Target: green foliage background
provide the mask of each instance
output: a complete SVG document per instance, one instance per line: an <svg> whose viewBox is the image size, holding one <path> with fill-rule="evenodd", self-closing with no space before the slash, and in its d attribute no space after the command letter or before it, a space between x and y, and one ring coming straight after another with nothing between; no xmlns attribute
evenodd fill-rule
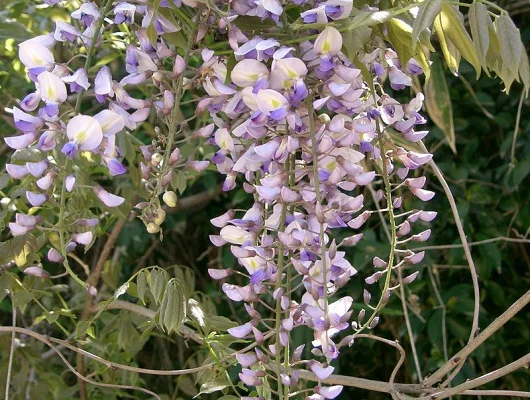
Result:
<svg viewBox="0 0 530 400"><path fill-rule="evenodd" d="M463 64L460 79L445 70L454 116L456 155L448 145L443 132L434 125L426 143L450 184L470 243L491 238L524 236L530 226L530 100L521 104L520 121L513 159L511 151L521 92L521 86L514 85L509 95L502 94L499 79L483 77L477 82L472 66ZM144 267L156 265L168 270L173 277L181 271L174 265L187 265L194 271L186 287L213 312L237 322L244 314L239 305L231 302L223 295L219 284L208 277L207 268L221 265L226 268L236 264L228 250L221 251L210 244L208 235L215 232L209 221L231 207L241 206L249 200L241 190L225 194L219 194L219 179L214 172L210 172L189 181L181 199L181 208L167 216L163 242L155 235L149 235L140 220L130 220L120 236L112 260L104 266L104 289L111 295L134 272ZM425 260L415 268L420 271L419 279L405 288L412 328L423 375L431 373L444 362L443 333L446 329L448 355L455 354L468 340L473 308L473 292L467 263L461 248L428 250ZM129 312L105 312L96 327L100 342L91 350L115 362L155 369L178 369L200 365L208 356L208 352L176 335L167 336L156 330L144 334L143 319ZM39 9L25 1L0 1L0 137L15 133L7 109L31 90L20 64L15 60L17 43L50 28L48 21L65 17L56 9ZM479 272L481 295L480 327L484 328L530 287L530 247L526 244L498 241L472 247L472 253ZM21 337L15 356L12 399L76 399L77 386L75 378L56 357L41 359L48 350L44 345ZM473 354L454 381L454 385L500 367L530 352L530 311L526 308ZM334 373L386 381L399 357L395 351L381 343L360 339L351 348L345 349ZM192 381L198 376L177 378L144 376L106 369L90 362L86 368L104 382L145 385L170 399L189 399L198 392ZM364 278L371 274L371 259L385 253L388 245L378 218L372 218L364 232L366 238L348 254L360 274L345 290L356 300L355 309L361 310ZM383 337L399 340L409 356L395 381L403 383L418 382L400 300L394 295L383 312L377 331ZM427 185L438 194L428 205L439 213L432 227L433 233L428 245L436 246L460 243L450 208L439 183L431 174ZM48 295L36 294L45 305L54 308L58 297L63 298L62 317L71 328L70 315L79 314L85 300L84 295L68 289L72 283L65 279L53 288L54 300ZM529 370L520 370L483 388L530 390ZM42 311L28 298L19 315L21 326L38 328ZM90 399L145 398L141 394L100 389L89 385ZM0 389L4 386L10 335L0 335ZM523 13L515 16L526 49L530 49L530 15ZM386 395L346 388L342 398L379 399ZM0 325L10 325L11 305L8 297L0 301ZM97 241L87 254L78 254L90 265L94 263L104 244L104 238ZM33 277L19 278L35 289L50 290L49 286ZM312 340L307 331L294 335L295 346ZM11 195L8 182L3 177L0 183L0 196ZM152 126L145 124L138 136L146 141L152 133ZM9 149L1 142L0 151L2 166L9 158ZM208 193L188 206L184 198ZM413 209L415 201L407 197L404 208ZM4 227L6 213L0 210L0 228ZM49 324L46 334L57 334L58 330ZM211 321L219 330L226 320ZM443 306L446 310L446 325L441 324ZM228 371L234 379L238 372L233 368ZM220 394L199 397L217 399ZM112 53L105 62L113 65ZM50 272L57 267L45 265ZM443 302L439 304L437 289ZM75 355L67 357L75 363Z"/></svg>

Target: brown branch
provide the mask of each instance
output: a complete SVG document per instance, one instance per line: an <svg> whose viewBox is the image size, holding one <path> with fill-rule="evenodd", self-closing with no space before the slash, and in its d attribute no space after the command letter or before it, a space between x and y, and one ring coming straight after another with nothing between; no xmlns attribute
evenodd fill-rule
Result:
<svg viewBox="0 0 530 400"><path fill-rule="evenodd" d="M97 382L82 375L73 367L52 342L60 342L66 347L70 348L75 346L65 345L67 342L49 337L40 334L25 328L13 327L0 327L0 333L5 332L17 333L26 335L38 340L50 347L61 359L68 369L84 382L96 385L102 387L140 391L148 394L159 400L162 400L157 394L147 389L135 386L101 383L103 382ZM106 365L111 369L113 365ZM83 350L75 348L78 350Z"/></svg>
<svg viewBox="0 0 530 400"><path fill-rule="evenodd" d="M530 353L503 367L475 379L471 380L452 388L449 388L439 393L433 393L428 396L419 397L419 400L441 400L474 388L485 384L504 376L518 369L523 367L527 368L530 363Z"/></svg>
<svg viewBox="0 0 530 400"><path fill-rule="evenodd" d="M525 239L505 237L499 237L491 238L475 242L469 242L468 245L470 247L491 243L502 241L512 243L530 243L530 239ZM453 244L449 245L439 245L418 247L413 249L415 251L442 250L447 249L455 249L465 247L461 244Z"/></svg>
<svg viewBox="0 0 530 400"><path fill-rule="evenodd" d="M502 396L517 397L530 398L530 392L519 391L511 390L468 390L459 394L463 395L482 396Z"/></svg>
<svg viewBox="0 0 530 400"><path fill-rule="evenodd" d="M466 236L455 200L450 188L442 172L438 167L436 163L431 159L428 164L432 168L434 173L442 186L450 206L461 242L463 247L465 256L468 263L472 281L474 296L474 308L471 332L468 340L468 344L472 341L479 330L480 295L480 291L477 272L471 253ZM456 366L457 370L464 365L465 357L462 357ZM422 151L426 153L429 152L421 140L418 143Z"/></svg>
<svg viewBox="0 0 530 400"><path fill-rule="evenodd" d="M515 315L527 305L530 301L530 289L509 308L495 320L476 337L446 363L430 376L425 379L423 383L423 387L432 387L435 383L439 381L453 369L461 360L466 358L470 354L485 341L502 327Z"/></svg>

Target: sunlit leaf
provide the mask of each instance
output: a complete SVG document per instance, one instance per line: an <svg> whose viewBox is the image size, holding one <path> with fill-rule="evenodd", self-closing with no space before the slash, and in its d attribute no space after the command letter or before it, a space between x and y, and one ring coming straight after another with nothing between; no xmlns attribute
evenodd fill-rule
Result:
<svg viewBox="0 0 530 400"><path fill-rule="evenodd" d="M450 41L445 34L441 22L441 18L437 17L434 22L435 31L446 63L449 69L453 74L457 74L459 67L460 59L459 55L455 55L453 51L451 51L454 46L450 42Z"/></svg>
<svg viewBox="0 0 530 400"><path fill-rule="evenodd" d="M503 62L516 78L518 79L519 64L522 51L525 51L521 40L519 31L509 16L505 14L501 14L496 21L497 32L501 46L501 55Z"/></svg>
<svg viewBox="0 0 530 400"><path fill-rule="evenodd" d="M225 388L231 386L231 381L227 377L221 376L208 381L201 385L200 392L196 397L202 394L208 394L223 390Z"/></svg>
<svg viewBox="0 0 530 400"><path fill-rule="evenodd" d="M487 66L486 58L490 43L489 24L491 23L491 19L488 13L487 7L482 3L478 2L474 2L470 6L468 15L471 33L478 55L483 66Z"/></svg>
<svg viewBox="0 0 530 400"><path fill-rule="evenodd" d="M415 47L417 42L420 35L424 30L429 28L433 23L435 19L440 12L442 7L442 0L425 0L420 6L412 27L412 46Z"/></svg>
<svg viewBox="0 0 530 400"><path fill-rule="evenodd" d="M481 64L476 50L470 37L465 28L463 21L463 15L451 5L444 3L439 18L440 25L445 35L461 53L463 58L467 60L476 69L477 79L480 75L481 69Z"/></svg>

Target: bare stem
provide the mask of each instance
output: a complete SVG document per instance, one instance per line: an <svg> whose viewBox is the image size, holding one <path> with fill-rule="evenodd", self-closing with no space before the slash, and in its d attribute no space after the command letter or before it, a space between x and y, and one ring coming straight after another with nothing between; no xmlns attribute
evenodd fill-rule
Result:
<svg viewBox="0 0 530 400"><path fill-rule="evenodd" d="M480 291L477 272L472 258L470 249L454 198L446 180L445 179L443 174L434 161L432 159L428 162L442 186L450 205L462 244L466 258L468 262L472 280L474 295L474 308L472 326L468 342L469 344L478 332L479 326L480 298ZM419 144L423 152L429 153L423 142L419 141ZM462 366L465 360L463 357L459 365Z"/></svg>
<svg viewBox="0 0 530 400"><path fill-rule="evenodd" d="M9 400L9 393L11 378L13 361L14 357L15 343L15 331L11 331L11 336L10 349L8 362L7 373L5 387L5 400ZM14 302L14 298L11 294L12 312L12 327L15 328L16 326L16 308Z"/></svg>

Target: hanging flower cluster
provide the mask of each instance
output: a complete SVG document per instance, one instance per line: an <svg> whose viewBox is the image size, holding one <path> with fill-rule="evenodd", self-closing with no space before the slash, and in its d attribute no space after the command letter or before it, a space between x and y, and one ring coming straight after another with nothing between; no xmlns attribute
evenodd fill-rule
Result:
<svg viewBox="0 0 530 400"><path fill-rule="evenodd" d="M116 137L134 130L153 113L167 128L167 135L158 130L159 139L139 147L141 179L150 197L137 205L149 233L158 232L165 217L158 196L169 206L176 205L176 195L169 188L177 166L200 172L212 163L224 177L223 191L233 190L241 181L244 189L255 201L247 211L230 210L211 221L221 231L210 239L215 246L229 246L239 265L237 269L208 270L214 280L239 275L245 284L222 283L223 292L233 301L242 302L248 314L247 323L228 331L236 338L252 338L258 345L253 352L236 355L243 371L238 375L245 385L260 388L273 373L275 391L282 400L294 392L298 379L297 366L306 366L322 380L334 372L331 362L339 356L341 347L352 343L355 333L375 327L379 310L398 286L390 287L391 272L405 263L416 264L424 257L405 248L407 241L427 241L431 230L417 231L412 228L417 221L431 222L436 213L416 210L394 214L403 204L393 193L403 187L425 202L435 194L423 188L426 178L408 175L431 159L431 155L408 150L390 139L395 134L401 143L415 143L424 137L421 93L404 104L385 91L387 80L393 92L412 87L412 76L424 72L413 58L403 66L393 49L365 46L371 50L350 60L343 52L342 31L328 24L351 16L353 0L303 1L254 0L212 1L185 0L118 2L107 1L101 10L91 1L72 12L72 24L58 20L55 31L20 44L19 55L37 89L12 110L16 125L23 134L5 140L15 150L32 149L31 160L6 165L13 179L30 179L27 201L34 207L45 207L48 201L60 199L61 208L76 186L89 189L108 207L119 207L125 200L96 185L77 185L76 171L82 160L105 165L109 178L127 173ZM386 212L391 220L392 251L388 259L374 258L375 273L365 280L370 285L384 277L384 294L368 319L364 310L351 322L353 298L340 291L357 273L343 248L356 245L362 238L362 226L373 213ZM190 138L204 138L217 149L211 160L182 159L177 139L189 121L178 115L179 105L185 91L206 93L197 100L196 115L210 114L212 123L196 127ZM126 24L135 35L126 49L124 68L127 74L117 82L108 66L91 69L92 50L103 45L102 31ZM290 18L319 27L313 36L294 42L272 34L258 36L238 26L238 18L251 16L271 21L279 32L290 33L286 10L290 6ZM89 48L85 66L74 69L77 59L65 64L55 62L53 48L57 42ZM48 259L60 262L76 243L86 245L92 243L92 231L73 232L59 251L51 248ZM302 326L313 330L312 359L303 359L303 347L291 348L291 333ZM18 213L10 228L13 235L23 235L43 223L40 217ZM230 58L202 45L207 36L227 37ZM166 36L177 34L186 27L194 30L186 50L167 43ZM317 385L307 399L334 399L343 387ZM380 210L367 210L361 188L370 185L379 186L375 200L381 203ZM81 112L81 99L90 95L101 106L94 115ZM129 94L138 84L150 88L152 96L140 99ZM338 244L335 239L337 230L346 230L348 236ZM197 68L188 65L190 54L201 58ZM87 227L98 223L97 218L76 221ZM415 274L403 279L403 285L414 280ZM368 291L364 302L371 302Z"/></svg>
<svg viewBox="0 0 530 400"><path fill-rule="evenodd" d="M252 337L263 349L237 357L244 368L239 376L246 385L261 386L265 375L259 372L260 368L276 370L278 377L278 394L286 396L299 377L290 366L305 363L321 380L326 378L335 370L329 363L338 357L340 346L351 343L351 335L338 344L334 338L341 331L350 331L352 296L334 297L356 272L339 247L355 245L363 237L358 231L374 211L364 209L364 199L357 189L383 176L388 188L395 177L421 200L429 200L434 194L423 189L425 178L407 178L408 173L429 161L432 156L393 146L385 147L385 131L389 128L396 129L405 141L417 142L428 133L417 129L427 121L419 114L424 96L420 94L405 105L386 94L382 85L383 77L387 77L393 90L400 90L412 85L411 75L421 74L422 70L413 58L403 67L392 49L376 49L360 58L362 65L370 74L370 82L342 52L342 34L335 28L328 26L312 41L306 41L295 47L285 46L275 39L246 36L236 28L231 44L237 61L228 79L220 57L210 60L204 89L209 96L200 103L211 113L218 126L211 139L220 149L211 160L225 176L224 190L234 189L238 175L244 176L244 189L255 197L254 205L241 215L231 210L211 222L221 229L219 235L210 237L216 246L229 245L242 270L209 270L214 279L223 279L234 274L245 276L249 283L243 286L223 283L223 291L232 301L244 302L250 321L228 331L237 338ZM300 14L305 22L323 22L348 16L351 2L343 1L340 5L329 2ZM289 349L291 331L300 326L310 327L314 333L312 353L324 361L300 360L302 349ZM396 236L404 243L410 240L423 241L429 239L429 230L409 236L412 224L418 220L431 221L435 213L416 211L404 214L405 221L396 227ZM373 283L404 263L419 263L424 255L405 251L405 258L397 265L379 259L373 262L380 268L366 283ZM263 2L255 9L245 11L277 20L283 9L278 2ZM341 392L341 386L325 387L318 385L310 399L333 399ZM401 198L391 199L393 189L380 193L380 200L386 199L386 211L401 208ZM338 245L332 237L336 229L351 229L353 234ZM376 325L377 318L375 313L364 327L361 321L352 324L355 332ZM264 318L259 310L273 312L272 318ZM387 288L383 296L387 302L392 289ZM408 283L415 279L414 274L403 282ZM274 333L269 343L264 339Z"/></svg>

